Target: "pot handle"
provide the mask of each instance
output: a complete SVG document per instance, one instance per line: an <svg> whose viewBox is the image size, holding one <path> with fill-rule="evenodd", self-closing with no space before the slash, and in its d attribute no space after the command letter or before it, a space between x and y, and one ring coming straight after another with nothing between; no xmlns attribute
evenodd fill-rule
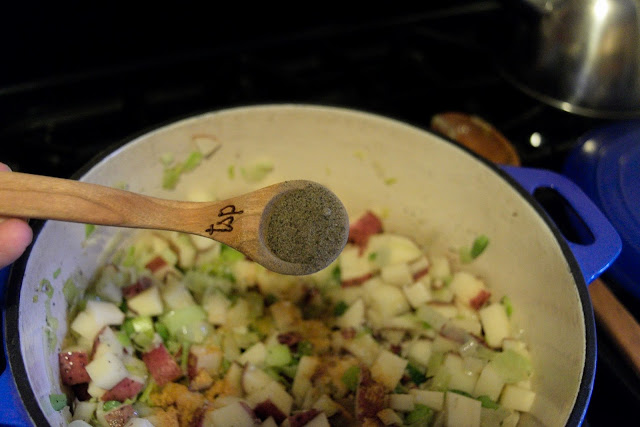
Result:
<svg viewBox="0 0 640 427"><path fill-rule="evenodd" d="M570 241L565 235L564 237L580 267L586 282L590 283L609 267L621 252L621 240L615 229L601 211L577 185L567 178L557 173L541 169L507 166L500 167L520 184L532 196L536 190L546 188L553 190L563 198L587 227L593 236L593 242L586 244L582 244Z"/></svg>
<svg viewBox="0 0 640 427"><path fill-rule="evenodd" d="M6 340L3 340L3 347L4 359L0 365L0 397L0 420L2 420L2 425L13 426L25 426L30 425L28 416L25 410L15 384L15 380L7 359L8 355L6 349ZM4 311L6 289L10 268L10 266L0 269L0 304ZM4 331L4 325L0 325L0 339Z"/></svg>

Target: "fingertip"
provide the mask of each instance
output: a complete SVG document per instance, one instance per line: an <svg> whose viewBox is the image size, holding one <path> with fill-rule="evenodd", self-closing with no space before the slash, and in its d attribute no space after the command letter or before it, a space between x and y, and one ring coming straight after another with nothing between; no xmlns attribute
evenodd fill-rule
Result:
<svg viewBox="0 0 640 427"><path fill-rule="evenodd" d="M33 232L30 226L23 220L14 218L10 218L3 221L0 225L0 268L12 263L19 258L32 241L33 237Z"/></svg>

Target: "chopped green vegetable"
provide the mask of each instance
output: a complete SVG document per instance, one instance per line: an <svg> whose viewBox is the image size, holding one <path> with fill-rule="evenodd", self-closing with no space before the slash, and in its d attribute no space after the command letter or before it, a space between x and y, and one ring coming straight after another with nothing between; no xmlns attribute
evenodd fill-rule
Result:
<svg viewBox="0 0 640 427"><path fill-rule="evenodd" d="M491 361L492 366L503 379L507 383L514 383L528 379L532 372L532 366L530 361L523 355L513 350L506 350L496 354Z"/></svg>
<svg viewBox="0 0 640 427"><path fill-rule="evenodd" d="M188 172L192 171L201 163L203 156L200 151L192 151L185 161L180 163L174 164L173 161L168 162L161 158L165 167L163 176L162 185L164 189L174 189L176 186L182 174Z"/></svg>
<svg viewBox="0 0 640 427"><path fill-rule="evenodd" d="M227 170L227 174L229 178L229 179L233 180L235 177L235 167L234 165L230 165Z"/></svg>
<svg viewBox="0 0 640 427"><path fill-rule="evenodd" d="M85 238L89 238L94 232L96 228L97 227L93 224L85 224Z"/></svg>
<svg viewBox="0 0 640 427"><path fill-rule="evenodd" d="M296 351L296 356L299 360L302 356L308 356L313 354L313 344L309 341L303 340L305 341L301 341L297 344Z"/></svg>
<svg viewBox="0 0 640 427"><path fill-rule="evenodd" d="M67 396L64 394L50 394L49 397L50 402L52 407L55 411L59 411L63 409L67 404Z"/></svg>
<svg viewBox="0 0 640 427"><path fill-rule="evenodd" d="M397 178L391 177L390 178L386 178L384 181L385 185L392 185L396 183L397 182Z"/></svg>
<svg viewBox="0 0 640 427"><path fill-rule="evenodd" d="M151 394L154 390L156 385L155 381L151 378L139 398L139 401L143 403L147 403Z"/></svg>
<svg viewBox="0 0 640 427"><path fill-rule="evenodd" d="M198 151L192 151L186 161L184 163L182 168L182 172L188 172L192 171L198 166L199 166L203 158L202 152Z"/></svg>
<svg viewBox="0 0 640 427"><path fill-rule="evenodd" d="M490 409L496 409L500 408L500 405L496 402L491 399L487 396L483 395L484 396L480 396L476 399L481 402L482 407Z"/></svg>
<svg viewBox="0 0 640 427"><path fill-rule="evenodd" d="M358 384L360 372L360 368L357 366L351 366L345 371L341 379L343 383L349 391L355 392Z"/></svg>
<svg viewBox="0 0 640 427"><path fill-rule="evenodd" d="M64 283L62 291L66 301L70 306L74 302L79 294L79 292L73 280L69 277Z"/></svg>
<svg viewBox="0 0 640 427"><path fill-rule="evenodd" d="M291 352L288 346L283 344L276 344L268 347L265 362L266 365L269 366L281 367L289 364L292 360Z"/></svg>
<svg viewBox="0 0 640 427"><path fill-rule="evenodd" d="M242 253L234 249L229 246L223 244L221 247L220 256L220 260L223 262L228 262L228 263L244 259L246 257Z"/></svg>
<svg viewBox="0 0 640 427"><path fill-rule="evenodd" d="M489 243L489 238L485 235L480 235L473 242L470 254L472 258L476 258L484 252Z"/></svg>
<svg viewBox="0 0 640 427"><path fill-rule="evenodd" d="M188 361L191 343L185 342L182 347L181 358L181 367L184 373L187 371Z"/></svg>
<svg viewBox="0 0 640 427"><path fill-rule="evenodd" d="M507 316L510 318L513 313L513 306L511 301L509 297L507 296L503 296L501 300L501 304L504 306Z"/></svg>
<svg viewBox="0 0 640 427"><path fill-rule="evenodd" d="M169 332L167 328L163 323L157 322L154 324L155 330L165 342L169 339Z"/></svg>
<svg viewBox="0 0 640 427"><path fill-rule="evenodd" d="M333 311L334 315L334 316L338 317L341 316L348 310L349 306L345 301L339 301L335 306Z"/></svg>
<svg viewBox="0 0 640 427"><path fill-rule="evenodd" d="M341 269L339 265L338 265L332 270L331 275L333 280L337 282L341 282Z"/></svg>
<svg viewBox="0 0 640 427"><path fill-rule="evenodd" d="M469 393L462 390L455 389L451 389L447 391L450 392L465 396L466 397L473 398L473 396Z"/></svg>
<svg viewBox="0 0 640 427"><path fill-rule="evenodd" d="M126 333L125 331L121 330L116 332L116 336L118 340L124 347L128 347L132 345L131 341L129 337Z"/></svg>
<svg viewBox="0 0 640 427"><path fill-rule="evenodd" d="M423 426L427 426L431 424L432 419L434 415L434 410L426 405L420 404L417 403L412 411L407 414L405 419L405 423L409 425Z"/></svg>
<svg viewBox="0 0 640 427"><path fill-rule="evenodd" d="M185 339L194 342L201 342L204 337L208 332L208 330L204 330L207 317L206 313L202 307L197 305L191 305L175 310L169 311L160 317L159 321L165 325L168 331L170 336L180 340Z"/></svg>
<svg viewBox="0 0 640 427"><path fill-rule="evenodd" d="M53 295L54 289L50 281L46 279L42 279L40 283L39 289L40 291L45 293L49 299L51 299Z"/></svg>
<svg viewBox="0 0 640 427"><path fill-rule="evenodd" d="M264 298L264 304L265 306L269 306L273 304L278 301L278 297L273 294L269 293Z"/></svg>
<svg viewBox="0 0 640 427"><path fill-rule="evenodd" d="M61 268L58 268L53 274L53 278L55 279L59 278L58 277L61 273Z"/></svg>
<svg viewBox="0 0 640 427"><path fill-rule="evenodd" d="M410 363L406 366L407 375L408 374L411 380L414 384L419 385L423 383L427 380L426 375L420 371L417 367Z"/></svg>
<svg viewBox="0 0 640 427"><path fill-rule="evenodd" d="M489 238L485 235L481 235L476 238L472 244L471 248L461 248L459 253L460 257L462 263L470 263L484 252L489 243Z"/></svg>
<svg viewBox="0 0 640 427"><path fill-rule="evenodd" d="M368 260L371 261L375 261L375 259L376 259L378 255L377 252L373 252L368 255Z"/></svg>
<svg viewBox="0 0 640 427"><path fill-rule="evenodd" d="M112 400L104 403L103 408L104 411L107 412L118 407L122 405L122 403L116 400Z"/></svg>

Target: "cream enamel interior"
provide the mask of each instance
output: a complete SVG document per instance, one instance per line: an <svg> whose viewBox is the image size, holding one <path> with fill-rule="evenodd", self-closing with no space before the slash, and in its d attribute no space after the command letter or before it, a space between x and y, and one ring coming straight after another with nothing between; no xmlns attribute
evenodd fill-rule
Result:
<svg viewBox="0 0 640 427"><path fill-rule="evenodd" d="M490 247L471 267L486 279L497 296L508 294L515 305L514 317L531 349L535 368L534 387L538 395L533 412L544 425L565 425L574 404L585 364L585 325L576 285L560 246L545 222L521 194L490 168L453 144L427 132L393 120L355 111L313 106L279 105L231 109L184 120L140 137L103 159L84 176L81 180L113 186L124 182L134 191L167 198L198 198L204 193L220 199L286 179L310 179L326 185L342 199L352 218L369 208L385 211L387 228L412 236L435 252L443 252L469 244L480 232L490 237ZM58 346L66 332L65 309L62 287L65 280L72 276L78 284L85 283L95 270L107 241L125 230L102 227L85 243L84 225L49 221L40 234L28 262L20 297L20 332L22 352L29 379L43 411L53 425L63 424L63 418L49 407L48 395L59 390L57 364L58 347L50 351L47 347L45 330L47 310L61 322L57 330ZM192 173L183 176L176 191L161 190L162 165L159 159L163 153L172 153L178 159L183 158L192 150L191 137L200 134L213 135L220 143L219 150ZM259 183L248 183L242 177L241 169L261 159L272 161L275 170ZM51 301L43 294L33 301L39 283L46 277L56 289ZM52 275L59 269L61 273L55 280Z"/></svg>

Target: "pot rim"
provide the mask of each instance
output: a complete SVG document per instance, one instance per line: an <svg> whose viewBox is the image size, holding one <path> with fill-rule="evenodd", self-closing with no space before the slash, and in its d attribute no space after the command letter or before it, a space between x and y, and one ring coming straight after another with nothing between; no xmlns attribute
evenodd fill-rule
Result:
<svg viewBox="0 0 640 427"><path fill-rule="evenodd" d="M305 108L317 108L336 111L361 113L379 118L390 119L413 127L421 131L435 135L463 150L487 166L517 191L535 210L552 232L568 264L576 285L584 318L585 328L585 361L578 392L574 404L567 421L567 425L580 425L585 417L591 396L594 383L597 357L597 344L595 319L586 283L576 259L559 229L532 195L525 190L516 180L499 167L456 141L410 122L391 116L359 109L337 106L314 104L290 103L272 103L268 104L254 104L204 111L168 120L131 135L109 146L93 157L70 178L79 179L107 156L127 144L141 137L186 120L198 118L217 113L258 108L298 107ZM8 366L11 370L12 378L26 411L35 425L47 425L47 420L28 381L17 381L17 378L28 379L20 345L19 316L20 293L23 279L30 253L47 221L35 220L29 222L33 229L33 240L25 252L12 266L6 293L6 303L3 313L3 330Z"/></svg>

